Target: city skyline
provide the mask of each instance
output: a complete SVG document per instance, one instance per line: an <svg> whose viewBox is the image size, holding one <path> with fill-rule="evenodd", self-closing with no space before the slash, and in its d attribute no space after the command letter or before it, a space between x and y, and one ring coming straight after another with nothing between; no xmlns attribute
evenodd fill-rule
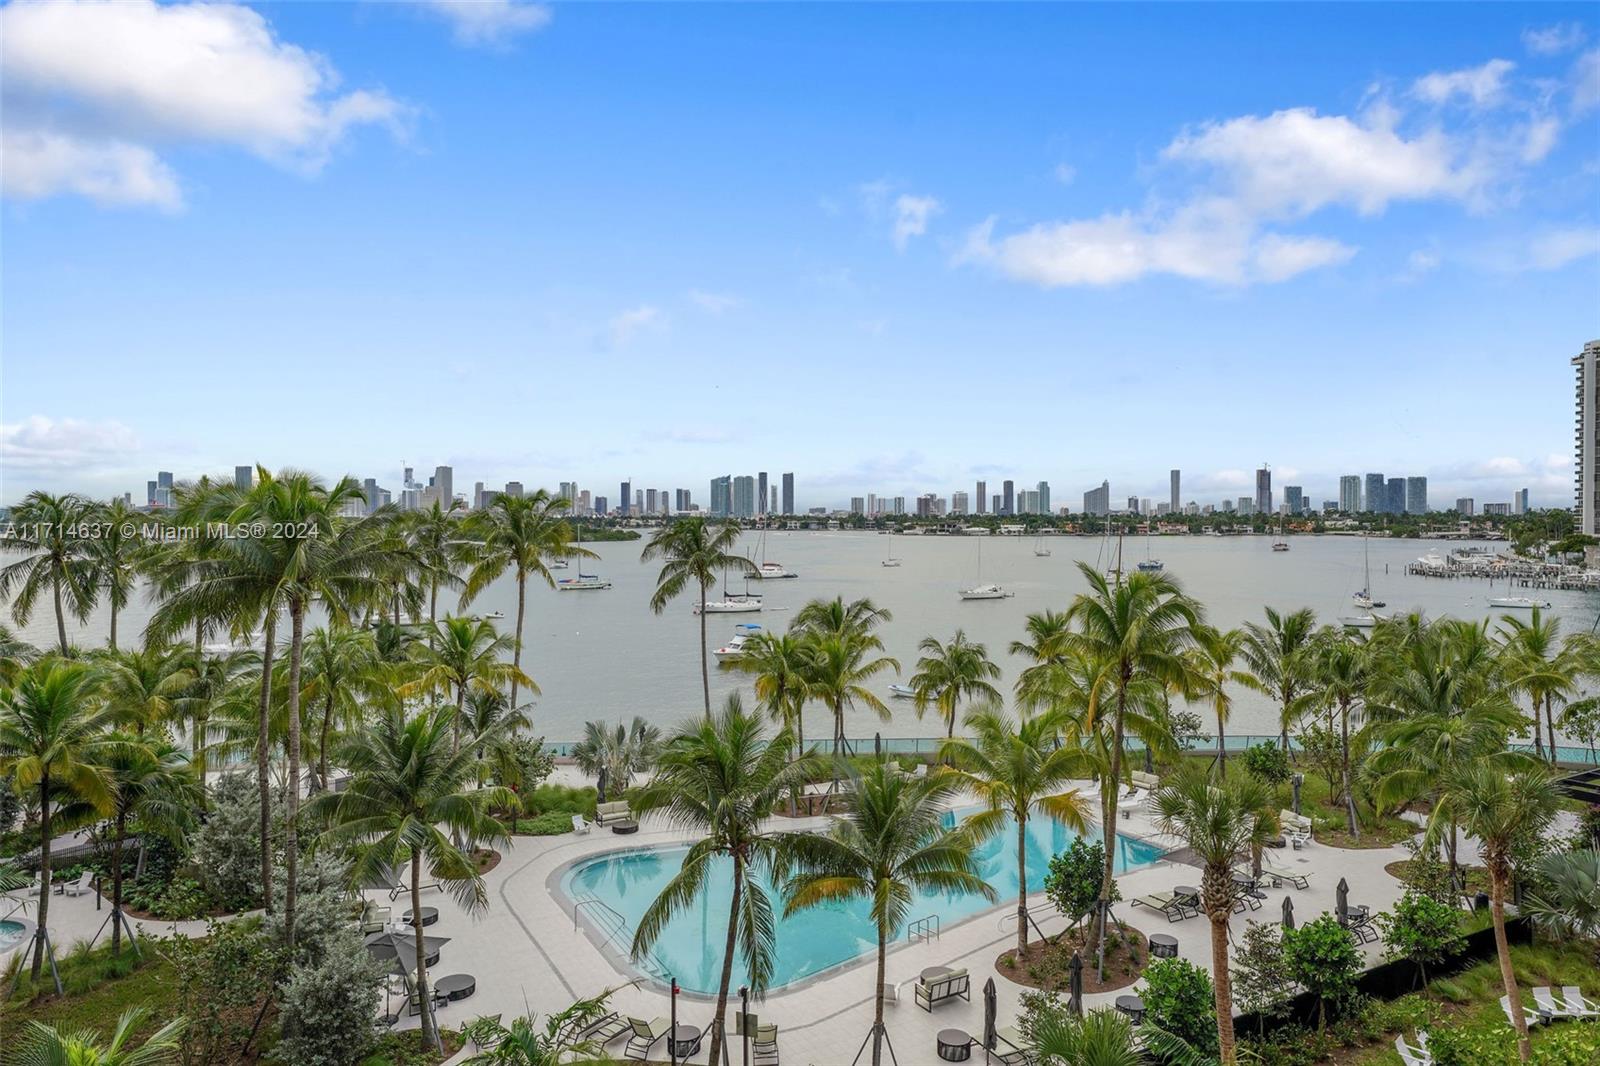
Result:
<svg viewBox="0 0 1600 1066"><path fill-rule="evenodd" d="M1119 7L905 9L561 7L480 38L400 5L155 5L71 6L46 26L34 5L6 5L5 386L0 402L0 500L38 488L135 495L151 469L226 470L247 454L284 466L371 472L450 465L488 483L584 484L693 485L749 460L803 472L804 497L832 505L863 489L907 494L1049 479L1062 500L1109 479L1118 494L1167 499L1163 470L1184 468L1186 500L1253 495L1256 464L1275 455L1274 484L1302 484L1318 502L1350 471L1405 470L1428 478L1439 498L1505 499L1526 485L1536 506L1571 502L1570 360L1600 329L1593 296L1600 284L1600 23L1590 6L1162 8L1159 20ZM79 44L134 29L179 51L204 38L237 63L173 63L190 80L153 96L136 68L105 84ZM258 94L233 91L239 67L281 74ZM926 66L926 55L963 55L963 78ZM1257 65L1257 39L1274 41L1274 70ZM179 11L212 36L171 33Z"/></svg>

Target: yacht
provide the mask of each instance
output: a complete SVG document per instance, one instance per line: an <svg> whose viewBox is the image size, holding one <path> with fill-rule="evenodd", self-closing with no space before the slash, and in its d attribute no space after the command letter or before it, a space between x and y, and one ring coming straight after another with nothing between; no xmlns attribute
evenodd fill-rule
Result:
<svg viewBox="0 0 1600 1066"><path fill-rule="evenodd" d="M759 566L757 571L749 576L762 580L790 578L796 578L798 574L787 569L777 562L763 562Z"/></svg>
<svg viewBox="0 0 1600 1066"><path fill-rule="evenodd" d="M546 565L548 570L563 570L569 568L569 561L559 559L550 561Z"/></svg>
<svg viewBox="0 0 1600 1066"><path fill-rule="evenodd" d="M730 639L727 645L714 650L713 654L719 659L735 658L742 654L749 643L761 630L761 626L754 624L741 624L736 627L736 635Z"/></svg>
<svg viewBox="0 0 1600 1066"><path fill-rule="evenodd" d="M901 684L892 684L888 686L892 696L899 699L914 699L916 696L916 692L912 687Z"/></svg>
<svg viewBox="0 0 1600 1066"><path fill-rule="evenodd" d="M881 561L881 566L888 568L893 568L900 567L902 562L900 559L892 557L892 556Z"/></svg>
<svg viewBox="0 0 1600 1066"><path fill-rule="evenodd" d="M1280 515L1280 526L1277 539L1271 544L1271 550L1275 552L1287 552L1291 549L1289 543L1284 539L1285 533L1285 526L1286 516Z"/></svg>
<svg viewBox="0 0 1600 1066"><path fill-rule="evenodd" d="M489 612L483 616L486 619L504 619L505 615L503 611L497 610Z"/></svg>
<svg viewBox="0 0 1600 1066"><path fill-rule="evenodd" d="M726 595L721 600L707 601L704 606L704 614L725 613L748 613L762 611L761 597L745 595L738 596ZM697 604L693 609L693 613L697 614L701 613L701 607Z"/></svg>
<svg viewBox="0 0 1600 1066"><path fill-rule="evenodd" d="M562 579L557 582L557 588L562 591L604 590L612 587L611 582L603 579L596 575L580 573L577 578L570 578Z"/></svg>
<svg viewBox="0 0 1600 1066"><path fill-rule="evenodd" d="M901 560L897 558L893 555L893 541L891 535L888 540L888 550L885 558L881 562L881 566L888 568L894 568L901 566Z"/></svg>
<svg viewBox="0 0 1600 1066"><path fill-rule="evenodd" d="M993 584L986 584L973 587L968 589L960 590L959 594L962 600L987 600L1008 598L1014 596L1014 593L1004 590L1001 586Z"/></svg>
<svg viewBox="0 0 1600 1066"><path fill-rule="evenodd" d="M1528 597L1520 596L1513 596L1509 597L1493 597L1488 600L1489 605L1493 607L1513 609L1550 609L1553 605L1548 601L1538 601Z"/></svg>
<svg viewBox="0 0 1600 1066"><path fill-rule="evenodd" d="M1346 628L1356 629L1373 628L1377 623L1378 617L1370 613L1348 616L1340 616L1339 622Z"/></svg>

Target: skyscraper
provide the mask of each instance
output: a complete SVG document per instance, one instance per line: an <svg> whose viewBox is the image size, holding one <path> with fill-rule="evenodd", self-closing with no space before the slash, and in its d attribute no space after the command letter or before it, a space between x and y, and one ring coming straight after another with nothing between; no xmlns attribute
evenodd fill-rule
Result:
<svg viewBox="0 0 1600 1066"><path fill-rule="evenodd" d="M732 484L732 493L731 514L735 517L754 517L756 513L755 479L747 475L734 477Z"/></svg>
<svg viewBox="0 0 1600 1066"><path fill-rule="evenodd" d="M782 489L781 514L790 515L796 514L794 496L794 473L787 472L782 475Z"/></svg>
<svg viewBox="0 0 1600 1066"><path fill-rule="evenodd" d="M709 513L715 517L727 517L731 512L731 488L732 480L730 476L725 475L711 480L710 487Z"/></svg>
<svg viewBox="0 0 1600 1066"><path fill-rule="evenodd" d="M1273 512L1273 498L1270 467L1264 466L1256 471L1255 511L1258 513L1269 514Z"/></svg>
<svg viewBox="0 0 1600 1066"><path fill-rule="evenodd" d="M1002 509L1000 513L1007 516L1015 515L1015 501L1014 484L1012 480L1007 479L1002 482Z"/></svg>
<svg viewBox="0 0 1600 1066"><path fill-rule="evenodd" d="M988 502L987 488L986 481L980 480L976 482L975 493L977 508L976 514L985 514Z"/></svg>
<svg viewBox="0 0 1600 1066"><path fill-rule="evenodd" d="M1051 514L1051 507L1050 488L1047 481L1042 480L1037 483L1037 499L1034 513L1043 514Z"/></svg>
<svg viewBox="0 0 1600 1066"><path fill-rule="evenodd" d="M1515 492L1512 499L1512 513L1518 515L1526 514L1529 510L1529 499L1530 491L1527 487Z"/></svg>
<svg viewBox="0 0 1600 1066"><path fill-rule="evenodd" d="M1104 516L1110 513L1110 490L1108 481L1103 481L1100 487L1086 491L1083 495L1083 513L1092 516Z"/></svg>
<svg viewBox="0 0 1600 1066"><path fill-rule="evenodd" d="M1473 517L1475 512L1475 503L1474 498L1468 497L1457 498L1455 502L1455 511L1462 517Z"/></svg>
<svg viewBox="0 0 1600 1066"><path fill-rule="evenodd" d="M1002 512L1002 496L998 493L994 493L990 498L990 513L999 516Z"/></svg>
<svg viewBox="0 0 1600 1066"><path fill-rule="evenodd" d="M779 513L779 488L775 485L770 488L769 514L775 515Z"/></svg>
<svg viewBox="0 0 1600 1066"><path fill-rule="evenodd" d="M1387 505L1387 494L1385 477L1382 473L1370 473L1365 474L1365 491L1363 505L1363 510L1372 513L1384 513Z"/></svg>
<svg viewBox="0 0 1600 1066"><path fill-rule="evenodd" d="M691 499L689 490L680 488L675 491L674 510L678 512L687 512L690 508Z"/></svg>
<svg viewBox="0 0 1600 1066"><path fill-rule="evenodd" d="M863 497L855 496L850 499L850 513L856 515L861 515L865 513L865 501Z"/></svg>
<svg viewBox="0 0 1600 1066"><path fill-rule="evenodd" d="M1361 510L1361 480L1359 475L1345 475L1340 478L1339 499L1338 504L1339 510L1346 513L1354 514Z"/></svg>
<svg viewBox="0 0 1600 1066"><path fill-rule="evenodd" d="M757 477L756 504L756 510L759 515L767 513L769 495L768 490L768 474L764 471L759 471Z"/></svg>
<svg viewBox="0 0 1600 1066"><path fill-rule="evenodd" d="M1415 515L1423 515L1428 513L1427 490L1427 478L1423 476L1412 476L1405 479L1405 513Z"/></svg>
<svg viewBox="0 0 1600 1066"><path fill-rule="evenodd" d="M1570 361L1576 370L1575 453L1575 512L1578 519L1577 532L1590 535L1600 534L1600 340L1593 340L1584 344L1582 351Z"/></svg>
<svg viewBox="0 0 1600 1066"><path fill-rule="evenodd" d="M652 488L645 490L645 505L644 510L645 514L650 515L656 514L658 510L657 497L657 490Z"/></svg>
<svg viewBox="0 0 1600 1066"><path fill-rule="evenodd" d="M1385 514L1405 514L1406 496L1406 480L1402 477L1392 477L1387 480Z"/></svg>
<svg viewBox="0 0 1600 1066"><path fill-rule="evenodd" d="M606 516L609 510L608 506L609 502L606 497L595 497L594 502L594 509L596 514L600 516Z"/></svg>
<svg viewBox="0 0 1600 1066"><path fill-rule="evenodd" d="M521 498L524 493L523 484L519 481L508 481L505 485L504 490L504 494L512 498Z"/></svg>
<svg viewBox="0 0 1600 1066"><path fill-rule="evenodd" d="M956 514L967 514L969 507L969 496L967 492L958 490L952 493L951 509L951 513Z"/></svg>
<svg viewBox="0 0 1600 1066"><path fill-rule="evenodd" d="M620 513L621 517L628 517L630 510L632 498L631 483L627 481L622 481L620 485L619 497L620 501Z"/></svg>
<svg viewBox="0 0 1600 1066"><path fill-rule="evenodd" d="M254 467L249 465L237 465L235 469L235 488L246 490L252 488Z"/></svg>
<svg viewBox="0 0 1600 1066"><path fill-rule="evenodd" d="M1024 490L1020 495L1020 514L1035 514L1044 513L1041 509L1041 490Z"/></svg>
<svg viewBox="0 0 1600 1066"><path fill-rule="evenodd" d="M1169 474L1170 486L1170 511L1175 514L1179 513L1181 506L1180 501L1181 497L1180 488L1180 469L1172 469Z"/></svg>
<svg viewBox="0 0 1600 1066"><path fill-rule="evenodd" d="M1303 487L1285 485L1284 490L1284 503L1290 515L1299 515L1303 513L1305 506Z"/></svg>

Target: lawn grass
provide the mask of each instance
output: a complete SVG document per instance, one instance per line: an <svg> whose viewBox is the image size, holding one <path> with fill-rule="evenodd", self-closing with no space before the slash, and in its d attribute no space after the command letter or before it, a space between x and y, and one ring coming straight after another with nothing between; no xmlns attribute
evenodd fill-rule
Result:
<svg viewBox="0 0 1600 1066"><path fill-rule="evenodd" d="M178 990L175 968L146 942L142 959L138 959L125 943L120 956L112 956L108 944L92 950L75 949L57 957L65 995L57 997L47 969L41 973L41 981L36 985L29 977L26 963L15 994L0 1009L0 1066L11 1066L22 1061L21 1035L26 1021L39 1021L65 1031L91 1029L108 1036L122 1012L141 1005L150 1011L135 1032L140 1037L152 1033L178 1013Z"/></svg>

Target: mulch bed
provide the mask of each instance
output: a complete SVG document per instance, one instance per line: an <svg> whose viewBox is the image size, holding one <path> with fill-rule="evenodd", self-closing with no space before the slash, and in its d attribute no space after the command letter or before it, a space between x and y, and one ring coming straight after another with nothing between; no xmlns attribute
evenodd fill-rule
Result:
<svg viewBox="0 0 1600 1066"><path fill-rule="evenodd" d="M477 867L477 871L480 875L491 871L500 863L502 856L498 851L491 849L475 849L473 857Z"/></svg>
<svg viewBox="0 0 1600 1066"><path fill-rule="evenodd" d="M1147 937L1138 930L1120 923L1111 929L1106 949L1105 981L1099 980L1093 957L1085 951L1083 932L1070 930L1049 941L1032 941L1019 963L1014 948L996 958L995 968L1003 976L1019 985L1064 993L1069 990L1069 964L1074 951L1082 953L1084 963L1082 973L1084 993L1106 992L1131 986L1138 980L1149 957Z"/></svg>

